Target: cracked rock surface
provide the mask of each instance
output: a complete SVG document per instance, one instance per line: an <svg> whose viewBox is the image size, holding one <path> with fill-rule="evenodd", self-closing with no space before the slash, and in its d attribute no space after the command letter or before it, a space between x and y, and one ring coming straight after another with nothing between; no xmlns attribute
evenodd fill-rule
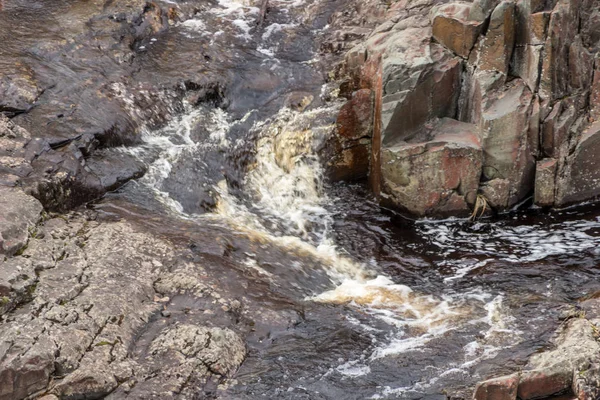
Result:
<svg viewBox="0 0 600 400"><path fill-rule="evenodd" d="M175 291L194 288L177 277L178 262L172 244L139 231L127 222L101 223L91 221L78 214L45 219L36 228L21 255L0 261L2 300L0 331L0 399L9 400L35 395L50 394L62 399L83 399L102 398L117 390L113 398L192 398L193 391L186 392L186 387L192 383L196 388L211 380L219 383L233 374L245 358L245 344L239 334L230 329L182 322L158 327L156 338L137 352L130 351L138 345L139 335L161 312Z"/></svg>

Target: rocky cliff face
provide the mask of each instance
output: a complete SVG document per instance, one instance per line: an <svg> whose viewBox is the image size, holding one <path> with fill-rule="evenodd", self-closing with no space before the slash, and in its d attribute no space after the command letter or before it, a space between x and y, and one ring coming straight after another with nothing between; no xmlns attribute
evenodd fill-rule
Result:
<svg viewBox="0 0 600 400"><path fill-rule="evenodd" d="M342 138L348 130L360 128L353 137L371 137L371 142L363 147L370 152L369 174L374 191L381 195L382 201L415 215L467 215L477 202L487 204L499 211L507 210L533 195L535 205L558 207L596 198L600 193L600 125L595 122L599 115L600 71L598 60L600 52L600 4L591 0L522 0L458 2L401 0L392 5L370 36L347 53L342 73L349 96L348 109L356 108L355 103L371 104L372 115L342 121Z"/></svg>

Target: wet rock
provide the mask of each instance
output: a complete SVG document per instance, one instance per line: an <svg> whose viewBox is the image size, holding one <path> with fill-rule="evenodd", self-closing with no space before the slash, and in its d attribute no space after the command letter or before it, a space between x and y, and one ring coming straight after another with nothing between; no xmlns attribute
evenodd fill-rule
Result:
<svg viewBox="0 0 600 400"><path fill-rule="evenodd" d="M385 148L382 153L382 169L383 187L382 194L389 203L416 215L437 215L468 214L470 204L474 203L481 173L482 150L475 126L450 119L442 119L429 134L430 140L403 144Z"/></svg>
<svg viewBox="0 0 600 400"><path fill-rule="evenodd" d="M518 388L520 378L518 374L510 375L510 376L487 380L479 383L475 389L474 398L476 400L516 400L517 396L517 386Z"/></svg>
<svg viewBox="0 0 600 400"><path fill-rule="evenodd" d="M3 211L0 214L0 254L13 255L27 244L31 229L35 227L41 216L42 207L39 201L18 189L0 186L0 209Z"/></svg>
<svg viewBox="0 0 600 400"><path fill-rule="evenodd" d="M596 361L600 350L600 346L595 337L595 326L592 321L582 318L569 319L555 340L553 349L533 355L529 361L524 371L520 372L520 378L516 379L518 383L517 394L519 399L528 400L547 397L558 394L563 394L572 392L578 394L580 399L594 398L592 393L596 393L599 387L594 383L596 379ZM513 375L492 380L499 382L512 382L516 375ZM585 376L587 370L591 379L587 385L581 377ZM483 382L478 385L477 390L485 386L487 382Z"/></svg>
<svg viewBox="0 0 600 400"><path fill-rule="evenodd" d="M341 108L336 121L337 129L337 142L334 149L334 158L328 162L333 180L352 180L364 178L368 175L370 156L370 144L373 126L373 92L367 88L354 92L351 99Z"/></svg>
<svg viewBox="0 0 600 400"><path fill-rule="evenodd" d="M484 27L484 19L470 19L471 7L468 3L450 3L441 6L433 11L432 22L432 35L437 41L445 46L456 54L464 58L468 58L473 47Z"/></svg>

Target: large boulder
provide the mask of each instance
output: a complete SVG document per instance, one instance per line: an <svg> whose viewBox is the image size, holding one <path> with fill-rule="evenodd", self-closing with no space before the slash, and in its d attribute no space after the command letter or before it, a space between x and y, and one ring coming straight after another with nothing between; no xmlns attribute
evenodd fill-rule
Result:
<svg viewBox="0 0 600 400"><path fill-rule="evenodd" d="M532 108L532 94L522 80L515 80L508 85L487 108L482 114L480 127L483 152L483 179L489 185L495 186L494 180L506 180L507 184L494 192L494 196L488 199L493 206L500 209L505 209L515 204L524 198L533 186L535 164L529 131L529 119Z"/></svg>
<svg viewBox="0 0 600 400"><path fill-rule="evenodd" d="M557 205L565 205L596 198L600 195L600 150L600 122L597 122L585 131L576 147L572 156L568 157L566 166L557 179L558 188L556 201Z"/></svg>
<svg viewBox="0 0 600 400"><path fill-rule="evenodd" d="M475 202L481 172L482 152L476 126L450 119L442 119L428 134L429 140L413 143L405 143L383 148L381 169L382 179L382 195L387 202L414 215L452 215L469 213L469 205Z"/></svg>

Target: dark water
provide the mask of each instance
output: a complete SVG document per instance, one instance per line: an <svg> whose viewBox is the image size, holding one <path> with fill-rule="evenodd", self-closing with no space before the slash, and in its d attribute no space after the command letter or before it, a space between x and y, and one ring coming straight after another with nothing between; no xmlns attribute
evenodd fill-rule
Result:
<svg viewBox="0 0 600 400"><path fill-rule="evenodd" d="M226 399L364 399L368 398L435 399L469 397L476 381L520 369L531 354L547 346L565 310L600 292L600 209L596 206L547 213L529 209L485 221L411 221L379 208L363 184L330 184L325 178L317 150L343 99L336 100L326 76L338 56L319 52L334 13L344 11L344 1L272 1L263 26L257 26L257 9L234 1L204 2L193 18L155 37L135 42L136 60L126 68L141 82L155 84L179 80L193 72L199 81L206 79L228 86L220 101L198 104L192 102L171 110L171 121L159 128L147 123L140 145L105 150L133 155L148 165L148 174L91 205L104 219L127 218L183 247L182 259L205 266L208 281L244 304L240 315L193 313L212 306L190 295L172 299L173 321L194 315L198 323L230 327L245 336L250 354L232 382L197 389L205 395ZM37 66L64 76L78 72L78 60L64 61L40 40L40 30L25 24L19 40L6 36L0 59L21 56L24 48ZM51 14L38 3L22 3L21 19L43 21L48 38L63 34L70 39L86 32L86 25L73 21L69 30L55 31L69 5L59 1ZM105 59L97 65L108 86L118 82L117 92L128 100L128 80L114 80L124 69ZM149 341L158 330L150 328L141 341ZM137 109L139 119L147 117L147 110ZM91 3L87 7L105 8L104 4ZM65 91L74 89L58 79Z"/></svg>
<svg viewBox="0 0 600 400"><path fill-rule="evenodd" d="M225 399L361 399L370 398L417 399L468 398L476 381L522 368L529 355L547 346L564 313L581 299L600 291L599 274L600 212L596 206L551 213L527 210L484 221L410 221L379 208L363 184L327 184L314 154L302 147L291 171L273 159L278 136L289 121L331 106L319 94L325 81L318 65L307 63L316 53L317 32L325 27L326 16L340 5L335 2L324 2L320 19L303 20L298 7L287 2L290 11L271 14L263 30L251 31L252 40L238 42L243 63L235 68L230 105L225 111L208 107L191 109L162 130L147 133L144 145L132 150L150 166L148 175L100 201L95 207L105 218L122 217L133 219L174 240L190 246L196 262L202 262L232 296L238 296L246 306L246 316L238 322L247 339L249 354L233 382L204 392ZM291 93L310 93L315 100L305 112L280 112ZM186 307L197 307L191 299L180 299ZM200 40L193 31L182 40ZM308 119L307 125L314 129L315 119ZM235 21L243 14L225 17ZM211 21L198 17L206 27Z"/></svg>

